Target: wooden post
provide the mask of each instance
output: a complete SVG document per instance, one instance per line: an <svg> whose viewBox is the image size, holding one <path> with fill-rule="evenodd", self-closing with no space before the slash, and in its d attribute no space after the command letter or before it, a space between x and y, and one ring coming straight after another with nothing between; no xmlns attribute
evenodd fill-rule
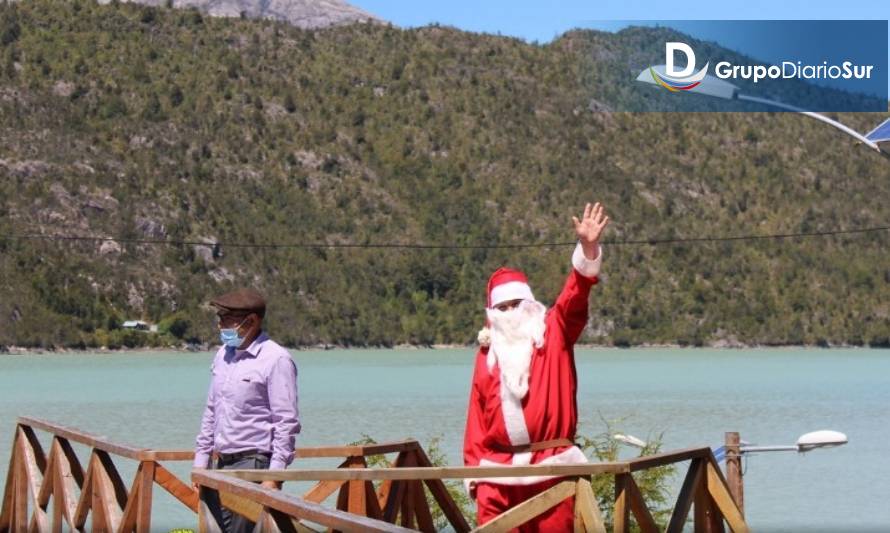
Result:
<svg viewBox="0 0 890 533"><path fill-rule="evenodd" d="M731 495L743 517L744 515L744 496L743 477L741 463L740 437L738 432L725 432L725 454L727 481Z"/></svg>

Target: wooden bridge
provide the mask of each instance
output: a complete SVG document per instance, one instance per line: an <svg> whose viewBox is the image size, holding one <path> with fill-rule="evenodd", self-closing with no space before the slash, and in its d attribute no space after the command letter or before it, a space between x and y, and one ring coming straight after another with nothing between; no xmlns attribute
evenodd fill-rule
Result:
<svg viewBox="0 0 890 533"><path fill-rule="evenodd" d="M21 416L16 426L0 515L0 532L60 532L66 528L74 531L151 532L153 488L156 484L197 515L200 532L221 531L207 500L216 497L229 509L262 524L263 531L299 532L332 531L427 532L436 531L427 495L438 504L451 528L458 533L471 531L468 521L447 490L444 480L544 475L565 478L561 482L472 531L485 532L505 532L541 514L567 498L575 498L575 532L603 532L607 530L589 476L604 473L615 477L615 497L612 519L614 532L630 531L632 516L638 529L646 533L660 531L632 475L646 469L689 461L689 466L666 531L681 532L692 510L695 532L733 531L748 532L748 527L709 448L693 448L623 461L585 464L512 467L434 467L417 441L351 446L298 448L296 458L345 458L338 468L270 471L240 470L192 470L191 483L178 479L162 463L193 460L192 450L155 450L134 447L43 420ZM263 480L315 482L312 488L299 497L252 483ZM115 457L136 461L139 466L128 488L111 458ZM397 454L389 468L368 468L367 457L385 454ZM84 464L74 452L72 442L91 449ZM337 492L335 509L322 504ZM48 444L44 448L36 432L48 433Z"/></svg>

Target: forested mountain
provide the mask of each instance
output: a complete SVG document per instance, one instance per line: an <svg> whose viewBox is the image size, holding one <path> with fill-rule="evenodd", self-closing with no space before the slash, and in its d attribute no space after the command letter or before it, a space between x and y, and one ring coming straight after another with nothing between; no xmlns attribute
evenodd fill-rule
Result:
<svg viewBox="0 0 890 533"><path fill-rule="evenodd" d="M546 45L434 26L406 31L373 22L309 31L277 22L208 17L197 11L83 0L28 0L0 6L0 344L45 347L96 347L213 340L215 333L208 298L237 286L253 285L270 298L268 328L287 345L472 343L482 322L486 279L502 263L527 270L537 298L552 303L568 271L571 246L485 249L475 246L572 242L571 218L587 201L602 200L614 220L607 233L611 241L827 231L886 225L890 214L890 161L850 142L835 130L793 113L609 113L621 99L666 97L653 87L616 84L653 29L631 28L615 34L575 30ZM889 344L890 331L890 258L887 231L840 236L678 244L604 244L604 280L592 292L590 325L581 341L617 345L647 343ZM233 245L310 244L466 245L472 248L438 249L255 247ZM883 118L875 114L844 114L838 118L862 132ZM161 323L158 335L120 330L126 318ZM59 238L110 237L106 242Z"/></svg>

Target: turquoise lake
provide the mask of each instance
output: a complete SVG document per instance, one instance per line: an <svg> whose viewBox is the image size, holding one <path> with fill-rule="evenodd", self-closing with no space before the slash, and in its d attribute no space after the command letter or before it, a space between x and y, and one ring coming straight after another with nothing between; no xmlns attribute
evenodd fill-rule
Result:
<svg viewBox="0 0 890 533"><path fill-rule="evenodd" d="M653 348L649 349L579 349L576 355L579 380L580 433L591 436L606 429L600 419L621 420L614 428L642 438L664 432L665 449L721 445L726 431L739 431L743 440L762 445L794 444L800 434L821 429L841 430L850 440L846 446L800 454L794 452L755 454L744 460L746 517L755 531L890 531L890 350L846 349L744 349L734 350ZM5 477L16 416L27 415L47 419L133 445L152 448L192 448L209 380L210 353L138 353L10 355L0 357L0 472ZM436 436L451 464L461 464L461 445L473 354L471 349L291 351L299 369L300 406L303 430L297 445L343 445L368 435L379 441L416 438L425 445ZM195 527L196 519L156 486L153 530L166 531L175 527ZM132 479L133 465L119 461L126 484ZM172 471L187 479L188 464L169 464ZM678 487L686 470L676 476L673 484ZM45 446L50 440L38 432ZM317 461L305 466L324 466Z"/></svg>

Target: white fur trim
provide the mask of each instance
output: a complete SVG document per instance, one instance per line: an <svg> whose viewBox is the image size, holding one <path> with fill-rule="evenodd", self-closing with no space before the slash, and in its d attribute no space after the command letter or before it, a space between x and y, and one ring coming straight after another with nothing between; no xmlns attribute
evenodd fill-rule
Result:
<svg viewBox="0 0 890 533"><path fill-rule="evenodd" d="M588 460L581 450L576 446L572 446L564 451L540 461L537 465L586 464ZM556 478L560 476L530 476L526 477L507 477L481 478L464 481L468 488L470 481L481 482L503 485L518 485L520 486L529 485ZM506 464L499 463L485 459L480 459L479 467L501 467L511 466L516 463Z"/></svg>
<svg viewBox="0 0 890 533"><path fill-rule="evenodd" d="M491 331L489 327L485 327L479 331L477 336L477 340L480 346L486 347L490 346L491 342Z"/></svg>
<svg viewBox="0 0 890 533"><path fill-rule="evenodd" d="M500 392L502 412L508 437L512 446L529 444L530 439L520 399L513 394L502 379L500 385Z"/></svg>
<svg viewBox="0 0 890 533"><path fill-rule="evenodd" d="M491 292L490 299L492 308L499 304L507 301L520 299L525 300L535 300L529 285L519 281L512 281L510 282L501 284L494 287Z"/></svg>
<svg viewBox="0 0 890 533"><path fill-rule="evenodd" d="M572 256L572 265L579 273L586 277L593 277L599 275L602 259L602 245L598 246L598 251L597 256L594 260L590 260L585 257L580 241L576 246Z"/></svg>
<svg viewBox="0 0 890 533"><path fill-rule="evenodd" d="M467 494L471 499L475 499L475 495L471 489L471 485L475 480L468 479L464 479L463 482L464 488Z"/></svg>

